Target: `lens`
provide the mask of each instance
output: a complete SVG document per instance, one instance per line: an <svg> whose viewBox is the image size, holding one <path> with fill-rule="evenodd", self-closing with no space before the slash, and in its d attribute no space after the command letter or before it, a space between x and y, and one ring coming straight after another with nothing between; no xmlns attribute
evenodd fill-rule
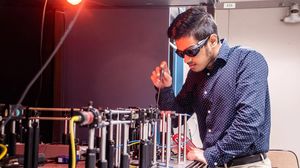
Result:
<svg viewBox="0 0 300 168"><path fill-rule="evenodd" d="M180 51L181 50L176 50L176 54L182 58L184 58L184 54L185 56L184 52Z"/></svg>
<svg viewBox="0 0 300 168"><path fill-rule="evenodd" d="M201 47L196 47L198 48L190 49L185 51L185 54L191 57L195 57L199 52Z"/></svg>
<svg viewBox="0 0 300 168"><path fill-rule="evenodd" d="M190 57L194 57L198 54L200 50L206 43L210 36L207 37L207 38L200 41L195 45L188 48L183 51L181 51L177 49L176 51L177 55L183 58L184 58L185 54L186 55Z"/></svg>

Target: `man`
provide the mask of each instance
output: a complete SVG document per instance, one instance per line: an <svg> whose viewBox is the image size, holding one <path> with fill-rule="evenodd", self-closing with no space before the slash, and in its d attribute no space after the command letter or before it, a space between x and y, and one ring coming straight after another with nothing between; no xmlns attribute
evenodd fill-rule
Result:
<svg viewBox="0 0 300 168"><path fill-rule="evenodd" d="M187 156L189 160L198 160L204 162L210 167L227 167L242 168L259 166L271 168L271 164L266 155L269 149L270 121L270 107L268 85L267 79L268 73L268 69L267 64L263 56L254 50L238 46L234 47L230 47L225 40L219 40L217 31L217 27L211 15L199 7L194 7L177 16L171 25L168 30L168 37L175 41L177 48L176 53L188 64L190 69L188 73L187 78L179 94L175 97L172 87L172 78L166 62L164 61L152 72L151 79L155 87L159 89L159 108L162 110L172 110L182 113L196 113L198 118L200 134L203 145L203 149L195 149L189 152Z"/></svg>

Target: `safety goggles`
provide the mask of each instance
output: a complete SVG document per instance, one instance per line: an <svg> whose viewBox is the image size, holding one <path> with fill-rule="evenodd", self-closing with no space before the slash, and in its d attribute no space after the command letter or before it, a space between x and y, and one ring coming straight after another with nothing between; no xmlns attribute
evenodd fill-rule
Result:
<svg viewBox="0 0 300 168"><path fill-rule="evenodd" d="M185 54L186 55L190 57L194 57L198 54L200 50L207 42L210 36L208 36L208 37L200 41L196 44L190 47L189 47L183 51L178 50L177 48L176 53L176 54L182 58L184 58Z"/></svg>

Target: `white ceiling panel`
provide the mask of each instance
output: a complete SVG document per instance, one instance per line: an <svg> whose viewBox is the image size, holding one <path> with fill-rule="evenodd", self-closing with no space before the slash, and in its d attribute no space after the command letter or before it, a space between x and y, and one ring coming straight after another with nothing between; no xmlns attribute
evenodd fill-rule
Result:
<svg viewBox="0 0 300 168"><path fill-rule="evenodd" d="M216 4L216 8L219 9L238 9L257 8L269 8L284 7L291 6L291 4L295 3L299 3L300 5L300 0L219 0L219 3Z"/></svg>

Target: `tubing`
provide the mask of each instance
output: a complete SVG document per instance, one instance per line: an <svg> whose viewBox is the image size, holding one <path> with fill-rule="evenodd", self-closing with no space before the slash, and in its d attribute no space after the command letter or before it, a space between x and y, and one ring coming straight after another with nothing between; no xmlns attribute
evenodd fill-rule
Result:
<svg viewBox="0 0 300 168"><path fill-rule="evenodd" d="M0 161L7 153L7 147L5 145L1 144L0 145L0 146L2 149L3 150L1 154L0 155Z"/></svg>
<svg viewBox="0 0 300 168"><path fill-rule="evenodd" d="M70 135L71 151L71 156L72 154L71 158L72 158L71 168L76 168L76 153L75 144L74 129L73 124L74 126L74 122L77 122L81 120L81 117L79 116L73 116L69 122L69 129Z"/></svg>

